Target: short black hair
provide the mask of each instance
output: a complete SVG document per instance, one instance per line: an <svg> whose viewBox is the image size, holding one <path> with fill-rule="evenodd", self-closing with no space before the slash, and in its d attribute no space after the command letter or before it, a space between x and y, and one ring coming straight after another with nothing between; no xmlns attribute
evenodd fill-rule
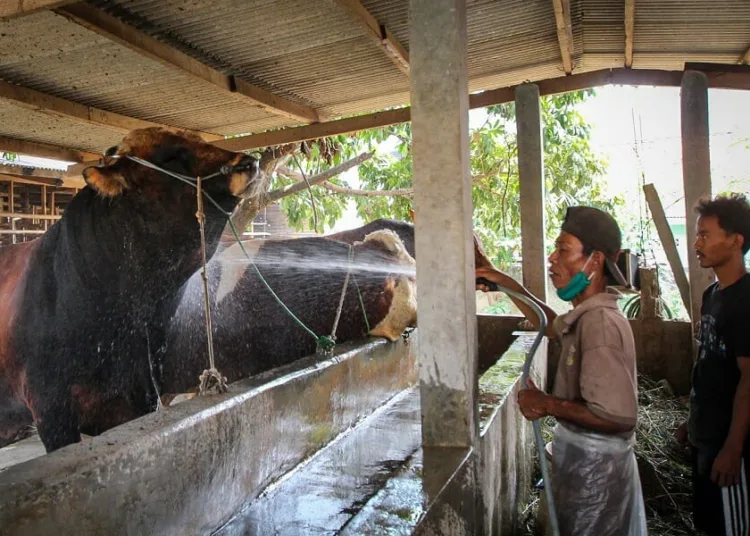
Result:
<svg viewBox="0 0 750 536"><path fill-rule="evenodd" d="M731 193L724 195L720 195L712 199L707 197L701 198L697 203L694 210L701 216L713 216L717 217L719 225L724 231L730 234L739 234L743 236L743 242L742 251L744 256L750 249L750 204L744 194L736 193Z"/></svg>

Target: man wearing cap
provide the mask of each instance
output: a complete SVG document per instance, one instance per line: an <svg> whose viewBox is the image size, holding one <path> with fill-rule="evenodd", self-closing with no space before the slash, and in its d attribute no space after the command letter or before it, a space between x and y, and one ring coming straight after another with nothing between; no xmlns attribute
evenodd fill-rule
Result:
<svg viewBox="0 0 750 536"><path fill-rule="evenodd" d="M552 491L561 535L599 535L646 534L645 520L640 483L633 449L637 410L636 352L631 327L617 305L620 294L607 286L628 286L616 264L621 248L621 234L618 224L609 214L591 207L576 206L568 209L553 252L549 257L551 280L560 298L572 303L574 309L560 316L509 276L493 268L477 268L476 275L532 299L543 309L548 319L547 337L561 339L562 350L551 395L539 390L529 379L527 388L518 393L519 406L526 419L533 420L552 415L558 421L552 446ZM533 311L521 301L513 300L529 321L537 327L539 322ZM485 285L477 284L480 290L488 290Z"/></svg>

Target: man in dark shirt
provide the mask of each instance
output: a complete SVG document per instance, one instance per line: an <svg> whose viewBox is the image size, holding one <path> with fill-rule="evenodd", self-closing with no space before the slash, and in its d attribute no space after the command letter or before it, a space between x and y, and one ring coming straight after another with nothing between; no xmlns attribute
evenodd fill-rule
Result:
<svg viewBox="0 0 750 536"><path fill-rule="evenodd" d="M696 527L710 535L750 535L750 443L748 435L750 428L750 276L745 269L744 256L750 248L750 206L744 195L734 194L699 201L695 209L699 215L696 226L697 236L694 248L702 268L713 268L717 281L705 290L702 301L700 327L698 332L699 352L693 371L689 420L675 432L680 443L691 442L693 456L693 514Z"/></svg>

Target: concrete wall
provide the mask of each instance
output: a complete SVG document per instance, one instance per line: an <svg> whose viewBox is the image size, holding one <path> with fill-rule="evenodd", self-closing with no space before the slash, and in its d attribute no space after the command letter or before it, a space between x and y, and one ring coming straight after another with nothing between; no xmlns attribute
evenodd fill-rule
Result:
<svg viewBox="0 0 750 536"><path fill-rule="evenodd" d="M526 504L531 488L531 479L534 471L533 458L535 447L533 425L522 416L517 404L517 395L522 387L519 375L504 396L498 397L491 411L484 414L482 418L478 469L480 473L478 477L483 516L481 525L486 535L498 535L515 534L519 527L519 510ZM531 376L537 385L543 385L546 380L547 358L547 339L543 340L532 361ZM521 335L503 357L522 361L535 334L527 333ZM488 395L493 394L492 382L485 382L495 371L491 368L480 381L480 394L489 405ZM502 361L493 367L502 367Z"/></svg>
<svg viewBox="0 0 750 536"><path fill-rule="evenodd" d="M519 526L521 508L527 503L531 488L535 445L532 424L521 415L516 401L518 392L521 388L520 376L525 356L536 334L516 332L517 338L499 361L479 378L480 437L476 447L468 452L457 449L434 449L430 452L425 451L423 484L425 488L425 496L430 502L415 534L488 535L502 535L515 534ZM541 385L545 381L547 364L547 344L544 338L532 362L531 377ZM442 479L429 474L432 464L433 472L443 471Z"/></svg>
<svg viewBox="0 0 750 536"><path fill-rule="evenodd" d="M340 345L335 356L319 362L312 357L264 375L232 384L227 395L196 398L117 427L83 444L76 444L5 470L0 481L0 533L17 535L64 534L86 535L91 534L203 534L212 532L267 486L326 443L417 380L413 348L418 338L413 334L408 345L378 340L359 347Z"/></svg>
<svg viewBox="0 0 750 536"><path fill-rule="evenodd" d="M501 316L497 315L477 314L478 346L478 366L480 375L497 362L500 357L511 345L516 338L514 332L518 330L518 324L524 320L524 316L505 315Z"/></svg>

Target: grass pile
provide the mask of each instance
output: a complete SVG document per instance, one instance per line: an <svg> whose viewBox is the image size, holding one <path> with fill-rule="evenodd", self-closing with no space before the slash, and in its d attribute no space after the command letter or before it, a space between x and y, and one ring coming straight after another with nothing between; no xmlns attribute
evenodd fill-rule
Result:
<svg viewBox="0 0 750 536"><path fill-rule="evenodd" d="M673 396L671 389L665 381L657 382L643 375L639 375L639 417L636 432L636 454L644 497L649 533L667 536L680 536L697 534L693 526L691 514L692 505L691 472L689 452L674 440L674 431L687 419L688 409L685 401Z"/></svg>

